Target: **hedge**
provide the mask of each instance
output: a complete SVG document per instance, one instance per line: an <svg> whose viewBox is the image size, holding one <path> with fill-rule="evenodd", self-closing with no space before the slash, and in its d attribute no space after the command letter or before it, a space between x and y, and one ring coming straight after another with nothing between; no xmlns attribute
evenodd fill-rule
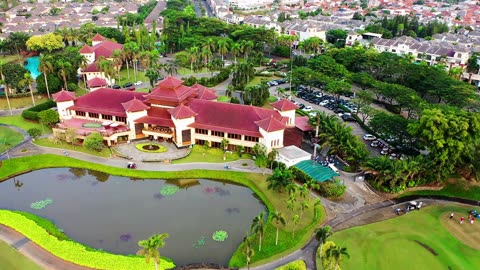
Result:
<svg viewBox="0 0 480 270"><path fill-rule="evenodd" d="M333 181L329 180L324 182L319 183L319 187L314 189L314 190L318 191L321 196L329 198L336 198L340 197L344 194L346 190L346 186L342 184L338 179ZM290 167L290 171L291 170L296 180L302 183L305 183L309 181L313 180L313 178L301 170L295 167Z"/></svg>
<svg viewBox="0 0 480 270"><path fill-rule="evenodd" d="M47 110L56 106L56 104L53 100L49 100L45 102L32 107L27 109L22 112L22 117L25 119L36 121L38 121L39 120L38 113L42 111Z"/></svg>
<svg viewBox="0 0 480 270"><path fill-rule="evenodd" d="M144 257L133 255L128 256L111 254L103 251L99 251L91 249L89 250L82 244L67 240L60 240L55 236L52 235L34 221L22 214L7 210L0 210L0 224L13 228L17 231L54 255L62 259L79 265L97 269L109 269L113 270L117 269L122 270L126 269L133 270L142 270L151 267L153 270L153 260L150 262L151 266L147 266ZM160 265L160 269L170 269L176 266L169 258L162 258Z"/></svg>

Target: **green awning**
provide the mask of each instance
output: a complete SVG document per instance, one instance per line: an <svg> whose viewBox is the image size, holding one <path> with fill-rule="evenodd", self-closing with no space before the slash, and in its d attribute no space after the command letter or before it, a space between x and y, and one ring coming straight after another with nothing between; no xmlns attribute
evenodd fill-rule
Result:
<svg viewBox="0 0 480 270"><path fill-rule="evenodd" d="M336 176L339 176L339 174L334 172L331 168L323 166L319 164L315 164L315 166L313 160L306 160L293 165L297 168L301 170L307 174L315 180L319 182L323 182L331 179Z"/></svg>

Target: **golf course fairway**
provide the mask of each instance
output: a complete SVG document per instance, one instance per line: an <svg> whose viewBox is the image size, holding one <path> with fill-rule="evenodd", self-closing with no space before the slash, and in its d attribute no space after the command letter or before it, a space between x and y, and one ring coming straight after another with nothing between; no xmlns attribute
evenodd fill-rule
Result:
<svg viewBox="0 0 480 270"><path fill-rule="evenodd" d="M426 207L389 220L336 232L327 240L333 240L336 244L347 248L350 258L344 257L340 265L342 269L370 270L379 269L397 270L412 269L465 269L480 269L480 219L473 224L469 222L459 225L460 216L468 217L468 211L475 207L465 207L451 204ZM450 212L454 212L454 219L449 219Z"/></svg>

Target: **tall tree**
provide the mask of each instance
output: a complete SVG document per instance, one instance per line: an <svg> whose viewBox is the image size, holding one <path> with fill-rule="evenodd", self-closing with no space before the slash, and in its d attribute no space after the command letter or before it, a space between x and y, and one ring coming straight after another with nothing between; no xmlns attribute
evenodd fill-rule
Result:
<svg viewBox="0 0 480 270"><path fill-rule="evenodd" d="M60 60L56 63L59 69L59 74L62 78L64 83L64 86L65 90L68 90L67 82L67 78L69 73L72 68L72 64L70 62L62 60Z"/></svg>
<svg viewBox="0 0 480 270"><path fill-rule="evenodd" d="M0 79L1 83L0 84L4 84L5 87L4 92L6 97L7 103L10 113L10 115L14 115L13 114L9 97L9 88L4 76L3 69L4 65L3 61L0 60Z"/></svg>
<svg viewBox="0 0 480 270"><path fill-rule="evenodd" d="M247 267L248 270L250 269L250 263L252 258L255 254L255 251L253 247L253 237L247 235L243 240L243 251L245 255L246 259Z"/></svg>
<svg viewBox="0 0 480 270"><path fill-rule="evenodd" d="M347 249L346 247L336 246L336 245L327 250L326 255L327 255L327 259L335 266L333 270L337 270L343 257L350 257L349 252L348 254Z"/></svg>
<svg viewBox="0 0 480 270"><path fill-rule="evenodd" d="M285 169L275 168L272 175L267 178L268 188L281 193L288 185L292 183L294 177L290 169Z"/></svg>
<svg viewBox="0 0 480 270"><path fill-rule="evenodd" d="M24 78L19 82L19 86L21 87L26 86L29 88L32 101L33 106L35 106L36 105L33 93L33 84L35 80L33 78L29 72L25 72L27 73L24 73Z"/></svg>
<svg viewBox="0 0 480 270"><path fill-rule="evenodd" d="M276 236L275 245L278 245L279 231L279 226L281 225L285 226L286 225L286 221L285 218L282 213L278 211L274 211L272 214L272 222L276 223L275 224L276 230Z"/></svg>
<svg viewBox="0 0 480 270"><path fill-rule="evenodd" d="M261 212L258 216L255 217L252 224L251 229L252 232L259 235L259 251L261 251L262 241L262 239L266 229L265 214L265 212Z"/></svg>
<svg viewBox="0 0 480 270"><path fill-rule="evenodd" d="M43 73L44 77L45 84L48 98L50 99L50 94L47 77L47 74L51 73L54 71L52 63L47 59L43 56L40 57L39 71Z"/></svg>
<svg viewBox="0 0 480 270"><path fill-rule="evenodd" d="M320 254L322 254L323 245L326 242L327 238L333 234L332 229L330 226L323 226L325 227L321 227L315 230L315 239L320 242Z"/></svg>
<svg viewBox="0 0 480 270"><path fill-rule="evenodd" d="M138 244L141 249L137 252L137 255L145 256L146 262L148 264L152 258L153 260L155 265L155 269L158 270L158 265L160 264L161 260L160 253L158 249L164 247L165 243L164 239L169 237L169 234L154 234L148 239L139 241Z"/></svg>

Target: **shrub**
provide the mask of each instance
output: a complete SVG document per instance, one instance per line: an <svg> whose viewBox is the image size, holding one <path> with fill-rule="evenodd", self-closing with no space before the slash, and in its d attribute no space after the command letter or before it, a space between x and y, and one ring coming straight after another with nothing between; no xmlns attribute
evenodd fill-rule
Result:
<svg viewBox="0 0 480 270"><path fill-rule="evenodd" d="M320 184L319 190L318 190L321 196L329 198L337 198L342 197L346 190L346 187L339 179L332 181L326 181Z"/></svg>
<svg viewBox="0 0 480 270"><path fill-rule="evenodd" d="M42 131L40 129L36 128L31 128L27 130L27 132L32 138L36 138L40 136L42 133Z"/></svg>
<svg viewBox="0 0 480 270"><path fill-rule="evenodd" d="M59 116L58 112L54 111L55 110L47 109L49 110L45 110L38 113L38 116L41 124L50 127L59 121Z"/></svg>
<svg viewBox="0 0 480 270"><path fill-rule="evenodd" d="M105 146L103 142L103 138L101 134L97 132L94 132L92 133L86 137L83 143L84 147L85 147L88 149L94 150L99 152L102 151Z"/></svg>
<svg viewBox="0 0 480 270"><path fill-rule="evenodd" d="M47 110L56 106L56 104L53 100L49 100L45 102L32 107L27 109L22 112L22 117L25 119L36 121L40 120L39 119L38 113L42 111Z"/></svg>
<svg viewBox="0 0 480 270"><path fill-rule="evenodd" d="M297 260L292 262L291 262L287 264L275 269L276 270L307 270L305 262L302 260Z"/></svg>

